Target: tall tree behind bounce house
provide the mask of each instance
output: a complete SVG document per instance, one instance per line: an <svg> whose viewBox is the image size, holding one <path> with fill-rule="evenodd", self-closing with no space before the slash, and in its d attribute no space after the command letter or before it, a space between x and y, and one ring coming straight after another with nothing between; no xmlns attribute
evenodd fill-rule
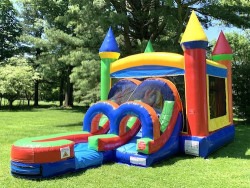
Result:
<svg viewBox="0 0 250 188"><path fill-rule="evenodd" d="M250 28L250 22L248 18L250 9L249 2L245 1L227 1L223 0L219 1L187 1L171 0L165 1L159 0L157 1L153 0L131 1L121 1L109 0L102 4L105 18L104 22L108 23L108 25L112 25L112 28L116 28L123 37L124 45L121 46L121 50L128 54L136 53L139 50L138 45L143 44L144 40L150 40L154 43L155 51L163 51L165 50L175 52L182 52L178 44L187 22L191 11L194 10L198 12L198 17L200 21L205 28L212 27L213 20L223 21L224 24L238 27Z"/></svg>
<svg viewBox="0 0 250 188"><path fill-rule="evenodd" d="M244 35L239 35L239 34L235 32L235 33L228 34L227 37L236 55L234 57L232 66L233 70L233 96L234 108L234 112L237 117L246 119L249 123L250 119L250 97L249 99L250 93L250 73L249 75L250 69L250 57L249 53L250 49L250 34L248 30Z"/></svg>
<svg viewBox="0 0 250 188"><path fill-rule="evenodd" d="M21 28L19 22L16 17L17 14L13 7L12 3L8 0L2 0L0 3L0 44L1 42L0 49L0 61L3 61L11 57L16 54L17 54L18 50L18 42L17 37L20 36L21 32Z"/></svg>
<svg viewBox="0 0 250 188"><path fill-rule="evenodd" d="M55 74L48 74L43 76L56 83L60 89L60 99L63 100L62 93L66 94L67 105L73 105L72 86L74 86L74 98L78 101L86 101L86 105L96 101L100 97L97 95L100 71L98 57L96 53L108 27L112 26L117 38L121 51L123 51L122 57L126 55L139 52L145 49L146 41L150 39L153 43L156 51L161 51L182 52L178 44L180 37L183 32L191 10L197 10L199 19L205 27L211 26L213 20L218 20L222 21L226 24L231 24L238 27L249 28L250 24L248 17L250 10L249 2L235 1L179 1L175 0L161 1L150 0L134 1L115 1L111 0L101 1L96 0L92 1L83 1L79 0L73 1L56 1L48 0L44 1L26 0L20 0L23 4L31 3L30 8L36 8L43 20L39 19L46 28L42 35L45 39L46 46L36 62L43 65L41 69L50 70ZM38 37L34 37L31 41L32 44L41 47L42 43L38 44L33 39ZM43 73L47 71L40 70Z"/></svg>

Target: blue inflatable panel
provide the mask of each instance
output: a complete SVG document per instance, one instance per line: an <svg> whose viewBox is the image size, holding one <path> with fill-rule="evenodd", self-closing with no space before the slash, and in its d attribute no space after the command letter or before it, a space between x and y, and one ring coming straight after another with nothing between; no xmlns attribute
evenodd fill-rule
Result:
<svg viewBox="0 0 250 188"><path fill-rule="evenodd" d="M76 170L81 169L87 168L93 166L98 166L102 164L103 160L103 156L102 152L99 152L94 150L88 149L88 143L78 143L80 144L76 144L74 148L75 154L75 164Z"/></svg>
<svg viewBox="0 0 250 188"><path fill-rule="evenodd" d="M154 163L167 158L179 152L179 134L181 130L182 120L182 115L180 112L174 129L172 134L167 142L160 150L155 153L147 155L148 154L142 154L137 152L136 149L136 139L134 139L127 144L118 148L116 151L116 161L121 163L125 163L131 165L146 167L150 166Z"/></svg>
<svg viewBox="0 0 250 188"><path fill-rule="evenodd" d="M219 131L214 132L208 136L204 137L199 137L187 135L182 135L180 139L180 147L181 151L187 154L189 154L206 158L210 154L220 148L229 143L233 141L235 133L235 129L234 125L229 125L231 126L228 126L218 130Z"/></svg>
<svg viewBox="0 0 250 188"><path fill-rule="evenodd" d="M152 66L146 65L148 66L143 65L145 66L139 66L131 68L124 69L119 71L113 72L110 76L114 78L130 78L135 76L136 75L137 77L141 77L164 76L169 75L167 76L178 75L184 75L184 70L179 68L163 66Z"/></svg>
<svg viewBox="0 0 250 188"><path fill-rule="evenodd" d="M207 41L203 41L199 40L201 41L189 41L181 43L182 48L185 49L192 49L199 48L206 49L208 45L208 42Z"/></svg>
<svg viewBox="0 0 250 188"><path fill-rule="evenodd" d="M221 77L226 78L227 76L227 69L225 69L217 67L207 64L206 66L207 74L210 75L218 77Z"/></svg>
<svg viewBox="0 0 250 188"><path fill-rule="evenodd" d="M108 151L102 152L103 156L103 163L115 161L115 150L112 150Z"/></svg>
<svg viewBox="0 0 250 188"><path fill-rule="evenodd" d="M64 174L68 172L72 172L75 171L75 159L73 158L71 158L64 161L57 162L53 163L37 164L32 164L16 162L11 161L11 173L14 175L22 177L33 178L46 178L58 175Z"/></svg>
<svg viewBox="0 0 250 188"><path fill-rule="evenodd" d="M72 172L75 171L75 158L69 158L71 159L66 159L68 160L52 163L46 163L41 165L42 171L42 177L50 177L59 175L64 174L68 172Z"/></svg>
<svg viewBox="0 0 250 188"><path fill-rule="evenodd" d="M11 161L11 173L15 175L21 175L26 176L24 175L35 176L41 176L41 165L39 164L26 164L18 162Z"/></svg>

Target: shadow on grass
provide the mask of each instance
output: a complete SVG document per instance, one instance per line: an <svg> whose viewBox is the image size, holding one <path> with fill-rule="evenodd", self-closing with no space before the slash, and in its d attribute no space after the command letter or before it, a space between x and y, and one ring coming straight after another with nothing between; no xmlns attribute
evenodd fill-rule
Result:
<svg viewBox="0 0 250 188"><path fill-rule="evenodd" d="M245 124L243 125L238 125L234 128L236 129L235 137L234 141L224 146L208 156L208 159L225 158L247 159L250 159L250 148L250 126ZM183 154L178 154L166 159L164 159L156 163L151 167L155 168L170 165L172 165L181 160L186 160L194 158L196 156L192 156Z"/></svg>
<svg viewBox="0 0 250 188"><path fill-rule="evenodd" d="M16 112L20 111L25 112L32 111L37 108L34 107L32 106L14 106L10 108L9 106L1 106L0 109L0 111L11 112ZM42 107L40 108L46 108L44 107L40 106Z"/></svg>
<svg viewBox="0 0 250 188"><path fill-rule="evenodd" d="M88 168L76 170L77 171L67 172L64 174L54 176L50 177L42 178L43 177L29 176L25 176L15 175L11 174L16 178L17 178L21 179L34 181L38 182L43 181L51 181L55 180L66 179L68 178L82 176L86 171L101 167L103 165L98 165L100 166L93 166ZM102 164L105 165L111 165L115 164L113 162L109 162L109 163Z"/></svg>
<svg viewBox="0 0 250 188"><path fill-rule="evenodd" d="M182 160L186 160L194 158L195 156L186 155L182 154L179 153L179 154L174 155L168 158L167 158L155 163L150 167L155 168L156 168L160 167L173 165L178 162Z"/></svg>
<svg viewBox="0 0 250 188"><path fill-rule="evenodd" d="M85 113L88 109L90 107L81 106L67 107L62 107L54 106L56 107L52 107L48 109L59 110L61 110L71 112L78 112Z"/></svg>
<svg viewBox="0 0 250 188"><path fill-rule="evenodd" d="M43 109L54 110L66 111L70 113L73 112L78 112L85 113L89 107L82 106L66 107L62 107L55 105L51 104L47 105L46 104L44 105L39 105L38 107L30 106L14 106L11 108L8 106L2 106L0 107L0 111L11 112L38 112L39 109Z"/></svg>
<svg viewBox="0 0 250 188"><path fill-rule="evenodd" d="M69 124L56 125L56 127L62 127L60 128L65 127L82 127L82 120L81 122ZM80 131L80 130L79 129L79 131Z"/></svg>
<svg viewBox="0 0 250 188"><path fill-rule="evenodd" d="M89 167L89 168L82 169L72 172L68 172L68 173L53 177L49 178L46 178L50 180L55 179L62 179L74 177L81 176L86 172L89 170L93 170L94 169L99 168L104 165L109 166L113 165L115 163L113 162L110 162L106 163L102 165Z"/></svg>
<svg viewBox="0 0 250 188"><path fill-rule="evenodd" d="M73 177L81 176L86 170L89 170L87 169L83 169L85 170L81 170L72 172L67 172L64 174L59 175L51 177L46 177L44 178L40 176L39 177L35 176L26 176L25 174L25 176L13 174L11 175L15 178L16 178L24 180L30 180L36 182L47 181L51 181L55 180L68 178Z"/></svg>

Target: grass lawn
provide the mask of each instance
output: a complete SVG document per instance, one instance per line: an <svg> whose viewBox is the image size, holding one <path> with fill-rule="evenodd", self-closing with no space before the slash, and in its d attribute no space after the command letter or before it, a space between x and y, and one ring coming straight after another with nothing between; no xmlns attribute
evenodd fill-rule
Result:
<svg viewBox="0 0 250 188"><path fill-rule="evenodd" d="M141 168L113 163L104 165L97 168L65 175L51 179L41 180L29 180L12 177L10 173L10 154L11 144L17 140L26 137L30 137L55 133L60 133L68 131L77 131L82 129L82 121L84 112L79 109L68 110L56 109L45 109L41 109L6 111L8 110L0 110L0 188L21 187L27 188L28 187L34 188L38 187L45 188L62 188L81 187L90 188L125 187L145 188L182 187L204 187L231 188L250 187L250 125L240 125L236 126L236 134L235 141L214 153L207 159L183 155L180 155L167 159L148 168Z"/></svg>

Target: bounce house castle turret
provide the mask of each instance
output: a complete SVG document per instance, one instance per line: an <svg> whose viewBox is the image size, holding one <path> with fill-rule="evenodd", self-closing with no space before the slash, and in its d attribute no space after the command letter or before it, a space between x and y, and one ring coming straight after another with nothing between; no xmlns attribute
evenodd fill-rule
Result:
<svg viewBox="0 0 250 188"><path fill-rule="evenodd" d="M208 136L208 115L207 108L208 110L207 97L207 90L206 83L207 85L206 76L206 48L208 44L208 41L206 36L199 21L194 12L192 12L191 16L184 33L181 42L182 47L184 51L185 67L186 94L186 110L187 122L190 126L189 134L196 136Z"/></svg>
<svg viewBox="0 0 250 188"><path fill-rule="evenodd" d="M221 30L221 32L212 53L212 58L213 60L222 64L226 66L228 71L227 75L228 99L228 103L229 117L230 123L233 123L233 114L232 95L232 71L231 62L233 57L233 53L231 48L223 32Z"/></svg>
<svg viewBox="0 0 250 188"><path fill-rule="evenodd" d="M111 27L110 27L106 36L99 50L99 55L101 59L101 100L107 100L108 96L108 93L111 85L110 80L110 64L119 58L120 54L119 52L120 52L119 48L112 30Z"/></svg>
<svg viewBox="0 0 250 188"><path fill-rule="evenodd" d="M151 41L149 40L145 49L144 53L147 53L154 52L154 51Z"/></svg>
<svg viewBox="0 0 250 188"><path fill-rule="evenodd" d="M231 67L232 51L222 32L213 52L213 59L216 61L207 60L206 57L207 38L197 17L193 11L181 41L184 52L185 82L186 115L187 133L182 133L180 146L182 151L188 154L206 157L211 153L215 151L224 145L232 141L234 137L235 131L232 119L232 94Z"/></svg>

